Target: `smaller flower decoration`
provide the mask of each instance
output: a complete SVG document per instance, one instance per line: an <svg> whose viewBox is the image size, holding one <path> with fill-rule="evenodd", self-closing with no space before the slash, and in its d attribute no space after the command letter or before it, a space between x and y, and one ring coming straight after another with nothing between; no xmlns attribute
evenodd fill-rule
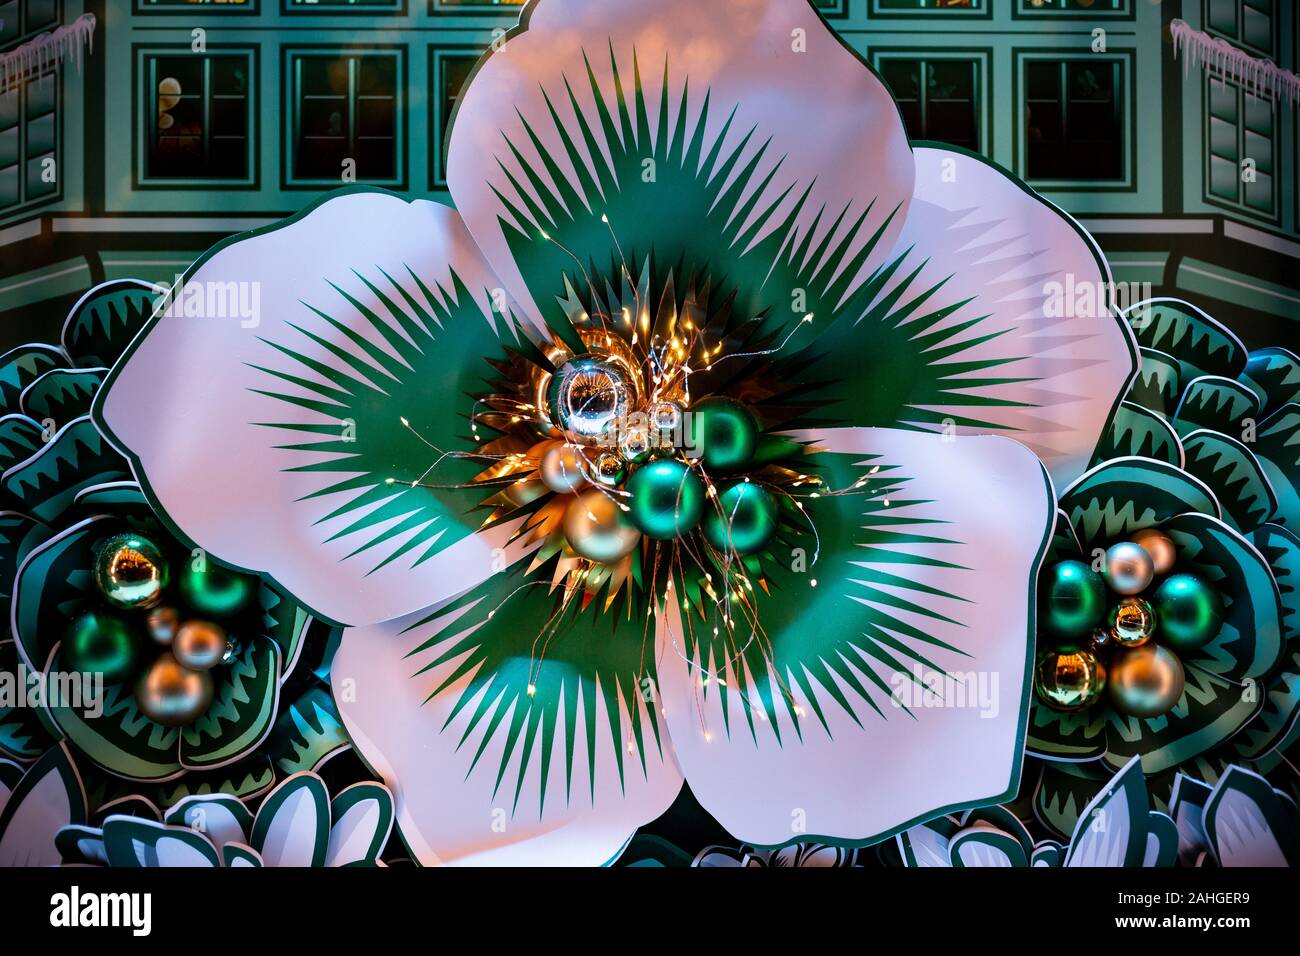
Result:
<svg viewBox="0 0 1300 956"><path fill-rule="evenodd" d="M692 867L717 868L840 868L857 866L858 850L817 843L795 843L777 850L759 850L745 845L737 849L723 846L710 846L701 851L691 863Z"/></svg>
<svg viewBox="0 0 1300 956"><path fill-rule="evenodd" d="M1176 573L1177 547L1172 538L1157 528L1146 528L1106 548L1101 574L1079 560L1060 561L1047 570L1041 587L1040 630L1057 645L1039 656L1034 687L1040 701L1059 712L1080 712L1102 703L1103 695L1120 714L1149 718L1162 716L1178 703L1185 685L1185 671L1179 655L1197 651L1216 637L1223 622L1223 597L1196 573Z"/></svg>
<svg viewBox="0 0 1300 956"><path fill-rule="evenodd" d="M331 796L325 782L316 773L302 772L288 777L267 795L254 815L239 799L223 794L187 797L168 810L163 820L122 814L108 816L100 826L69 825L59 829L55 841L64 863L107 865L111 867L308 867L383 866L379 859L392 830L393 808L392 795L383 784L360 781Z"/></svg>

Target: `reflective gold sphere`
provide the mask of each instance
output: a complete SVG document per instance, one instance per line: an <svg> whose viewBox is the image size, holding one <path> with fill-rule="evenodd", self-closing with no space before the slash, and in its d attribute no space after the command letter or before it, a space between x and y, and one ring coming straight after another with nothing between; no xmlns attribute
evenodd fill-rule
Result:
<svg viewBox="0 0 1300 956"><path fill-rule="evenodd" d="M191 723L204 713L210 704L214 693L213 681L208 673L194 671L180 665L173 654L164 652L140 680L136 689L136 700L142 711L154 721L169 726L177 726Z"/></svg>
<svg viewBox="0 0 1300 956"><path fill-rule="evenodd" d="M576 496L567 507L563 523L564 534L571 548L582 557L601 563L613 563L631 553L641 541L641 533L630 521L617 503L602 491L591 489Z"/></svg>
<svg viewBox="0 0 1300 956"><path fill-rule="evenodd" d="M580 449L571 444L558 444L551 447L543 456L540 466L540 474L543 484L550 490L558 494L568 494L574 492L587 483Z"/></svg>
<svg viewBox="0 0 1300 956"><path fill-rule="evenodd" d="M1181 697L1185 682L1185 671L1177 655L1156 643L1149 643L1132 649L1119 649L1111 664L1108 683L1108 691L1112 704L1123 714L1146 718L1160 716L1175 706Z"/></svg>
<svg viewBox="0 0 1300 956"><path fill-rule="evenodd" d="M1157 619L1152 605L1144 599L1129 597L1116 604L1109 613L1108 621L1114 642L1119 647L1137 647L1149 641L1155 632Z"/></svg>
<svg viewBox="0 0 1300 956"><path fill-rule="evenodd" d="M146 617L147 628L154 641L162 645L170 645L173 640L180 625L179 613L174 607L162 606L150 610Z"/></svg>
<svg viewBox="0 0 1300 956"><path fill-rule="evenodd" d="M168 581L166 561L161 550L146 537L132 533L123 533L112 536L97 547L93 568L93 577L98 590L111 605L125 609L147 608L157 604Z"/></svg>
<svg viewBox="0 0 1300 956"><path fill-rule="evenodd" d="M1149 528L1136 532L1132 537L1132 541L1147 551L1152 560L1155 575L1162 576L1170 573L1176 563L1177 551L1174 541L1168 535L1156 528Z"/></svg>
<svg viewBox="0 0 1300 956"><path fill-rule="evenodd" d="M172 652L181 666L197 671L205 671L220 663L226 652L228 638L224 628L212 622L201 620L190 620L181 625L175 635L172 645Z"/></svg>
<svg viewBox="0 0 1300 956"><path fill-rule="evenodd" d="M1084 710L1099 700L1106 683L1106 669L1097 656L1090 651L1076 648L1063 648L1046 652L1040 657L1035 674L1035 689L1041 701L1054 710L1069 712Z"/></svg>

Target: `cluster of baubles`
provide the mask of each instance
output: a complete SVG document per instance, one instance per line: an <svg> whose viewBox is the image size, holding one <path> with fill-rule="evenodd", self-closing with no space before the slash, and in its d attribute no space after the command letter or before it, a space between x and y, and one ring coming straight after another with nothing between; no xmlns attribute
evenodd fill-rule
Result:
<svg viewBox="0 0 1300 956"><path fill-rule="evenodd" d="M84 610L71 622L61 648L65 664L76 671L101 674L106 682L134 681L136 701L146 717L172 727L191 723L208 710L214 691L211 669L231 663L239 650L237 641L218 620L231 618L246 608L256 591L253 579L219 568L201 559L186 562L173 588L171 567L162 549L145 535L128 532L107 537L95 546L92 576L97 605Z"/></svg>
<svg viewBox="0 0 1300 956"><path fill-rule="evenodd" d="M1064 560L1047 569L1041 589L1040 633L1055 645L1041 650L1034 683L1040 701L1053 709L1069 712L1085 711L1106 696L1119 713L1148 719L1166 713L1178 703L1184 688L1185 672L1179 655L1196 650L1216 638L1223 621L1223 602L1218 592L1194 574L1177 573L1178 554L1174 541L1160 530L1149 527L1106 549L1100 573L1082 561Z"/></svg>
<svg viewBox="0 0 1300 956"><path fill-rule="evenodd" d="M630 370L615 357L589 353L569 360L553 373L546 393L550 425L563 437L542 454L538 473L547 490L572 497L565 510L562 532L574 554L598 564L613 564L634 552L644 538L667 542L700 531L710 545L724 554L748 555L762 549L778 529L778 507L771 492L737 473L753 462L760 431L753 414L741 403L725 397L709 397L692 404L680 393L672 400L640 399Z"/></svg>

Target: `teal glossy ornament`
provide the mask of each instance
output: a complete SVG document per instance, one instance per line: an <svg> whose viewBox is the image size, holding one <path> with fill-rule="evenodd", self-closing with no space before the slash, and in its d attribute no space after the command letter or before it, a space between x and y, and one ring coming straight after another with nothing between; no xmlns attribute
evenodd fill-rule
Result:
<svg viewBox="0 0 1300 956"><path fill-rule="evenodd" d="M657 459L636 469L627 483L629 514L632 523L647 537L666 540L688 533L699 523L704 506L704 491L702 482L686 464L674 459Z"/></svg>
<svg viewBox="0 0 1300 956"><path fill-rule="evenodd" d="M1223 602L1218 592L1196 576L1189 574L1176 574L1163 581L1155 593L1155 605L1160 627L1162 642L1179 651L1190 651L1204 646L1216 637L1222 625L1224 613Z"/></svg>
<svg viewBox="0 0 1300 956"><path fill-rule="evenodd" d="M778 523L778 510L776 502L768 491L756 484L742 481L732 484L718 495L716 504L707 507L703 521L703 533L712 546L725 554L747 555L762 549L776 532Z"/></svg>
<svg viewBox="0 0 1300 956"><path fill-rule="evenodd" d="M69 669L86 673L101 673L105 681L113 682L125 677L135 670L140 642L127 622L114 614L95 611L80 614L70 625L62 645L62 661Z"/></svg>
<svg viewBox="0 0 1300 956"><path fill-rule="evenodd" d="M1113 640L1118 647L1129 648L1140 646L1148 642L1156 632L1157 624L1156 614L1150 602L1140 598L1129 597L1121 600L1108 613L1108 623Z"/></svg>
<svg viewBox="0 0 1300 956"><path fill-rule="evenodd" d="M1040 620L1044 630L1057 639L1070 640L1081 638L1089 634L1101 624L1105 613L1105 586L1101 576L1085 563L1077 560L1066 560L1053 565L1047 570L1041 592Z"/></svg>
<svg viewBox="0 0 1300 956"><path fill-rule="evenodd" d="M748 409L740 403L726 397L711 397L701 401L692 408L694 439L706 467L713 470L726 471L742 468L752 461L758 442L759 430L755 419Z"/></svg>
<svg viewBox="0 0 1300 956"><path fill-rule="evenodd" d="M248 605L256 590L256 579L218 566L209 561L187 564L178 581L179 587L187 602L193 609L203 614L218 617L226 617L238 612Z"/></svg>
<svg viewBox="0 0 1300 956"><path fill-rule="evenodd" d="M96 548L92 574L97 589L111 605L124 609L146 608L157 604L168 581L168 570L165 558L160 548L145 536L133 533L116 534L100 543Z"/></svg>

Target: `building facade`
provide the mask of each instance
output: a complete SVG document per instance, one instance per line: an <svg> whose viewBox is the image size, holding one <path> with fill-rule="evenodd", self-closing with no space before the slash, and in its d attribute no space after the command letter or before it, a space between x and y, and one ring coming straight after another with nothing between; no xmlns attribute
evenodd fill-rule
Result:
<svg viewBox="0 0 1300 956"><path fill-rule="evenodd" d="M477 0L0 0L0 56L93 13L92 51L34 67L0 93L0 347L54 337L70 303L97 281L128 276L168 282L212 242L294 212L343 181L371 183L414 195L444 194L443 149L454 98L478 55L516 21L519 5ZM1294 73L1300 53L1300 20L1294 0L819 0L820 13L892 86L912 139L945 141L984 153L1080 219L1105 249L1117 281L1189 299L1232 323L1249 343L1289 342L1300 320L1300 130L1296 102L1260 95L1227 75L1176 58L1169 25L1176 20Z"/></svg>

